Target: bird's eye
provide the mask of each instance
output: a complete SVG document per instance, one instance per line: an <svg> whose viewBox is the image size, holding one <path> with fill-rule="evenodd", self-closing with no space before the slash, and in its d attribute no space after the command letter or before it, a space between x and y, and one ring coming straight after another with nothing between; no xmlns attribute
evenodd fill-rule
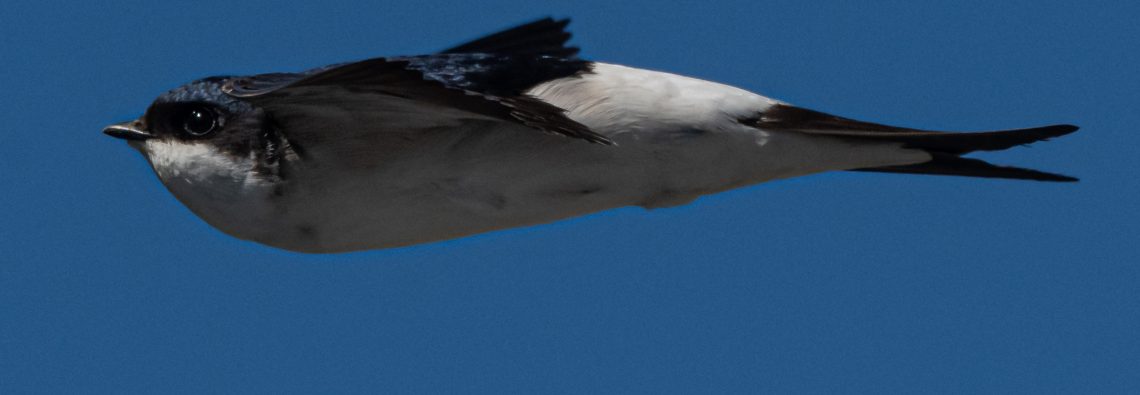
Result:
<svg viewBox="0 0 1140 395"><path fill-rule="evenodd" d="M215 112L207 108L201 107L194 107L187 110L182 121L182 128L184 132L193 137L202 137L211 133L219 126Z"/></svg>

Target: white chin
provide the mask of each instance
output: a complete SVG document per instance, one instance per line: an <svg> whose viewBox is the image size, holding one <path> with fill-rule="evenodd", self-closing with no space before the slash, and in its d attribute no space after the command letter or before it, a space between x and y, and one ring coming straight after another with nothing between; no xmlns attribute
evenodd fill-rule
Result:
<svg viewBox="0 0 1140 395"><path fill-rule="evenodd" d="M144 141L139 149L147 158L158 175L165 183L182 182L201 186L208 185L225 189L242 186L258 180L254 172L255 164L254 159L234 156L217 148L208 141L195 141L189 142L171 139L149 139ZM234 184L229 186L224 184Z"/></svg>

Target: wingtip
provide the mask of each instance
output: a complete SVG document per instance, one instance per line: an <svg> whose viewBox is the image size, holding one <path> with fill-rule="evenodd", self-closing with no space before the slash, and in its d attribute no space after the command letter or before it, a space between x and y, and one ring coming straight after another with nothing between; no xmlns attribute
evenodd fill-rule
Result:
<svg viewBox="0 0 1140 395"><path fill-rule="evenodd" d="M573 57L578 53L578 48L566 46L572 35L566 28L571 22L570 18L558 18L547 16L494 33L442 51L440 53L469 53L478 52L504 54L543 55L569 57Z"/></svg>

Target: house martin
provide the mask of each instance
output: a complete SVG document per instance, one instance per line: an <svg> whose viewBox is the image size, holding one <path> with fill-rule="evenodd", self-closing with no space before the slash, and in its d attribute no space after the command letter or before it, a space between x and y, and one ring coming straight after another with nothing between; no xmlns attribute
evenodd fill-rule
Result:
<svg viewBox="0 0 1140 395"><path fill-rule="evenodd" d="M139 119L105 127L104 133L124 140L143 154L167 189L200 218L229 235L288 250L325 253L406 246L496 230L538 224L624 206L655 208L685 204L703 195L777 179L838 170L945 175L1043 181L1076 181L1071 177L1023 168L1000 166L962 156L971 152L1001 150L1072 133L1078 127L1067 125L972 133L929 131L857 121L799 107L727 85L672 74L580 59L577 48L568 45L567 21L545 18L429 55L376 58L291 73L212 77L192 82L160 95Z"/></svg>

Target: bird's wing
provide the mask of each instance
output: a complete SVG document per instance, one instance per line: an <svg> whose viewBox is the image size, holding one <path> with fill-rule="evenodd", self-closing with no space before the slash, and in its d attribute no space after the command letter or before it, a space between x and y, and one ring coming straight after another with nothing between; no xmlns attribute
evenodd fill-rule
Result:
<svg viewBox="0 0 1140 395"><path fill-rule="evenodd" d="M564 30L569 21L546 18L481 38L432 55L396 58L379 58L324 67L300 73L278 73L232 78L223 87L224 93L262 109L294 147L340 157L375 157L378 149L393 150L428 133L477 129L482 126L511 124L594 143L613 144L610 139L567 117L564 109L526 94L528 89L544 82L590 72L592 63L576 59L577 48L564 46L570 35Z"/></svg>
<svg viewBox="0 0 1140 395"><path fill-rule="evenodd" d="M435 57L395 59L378 58L325 68L305 73L289 74L276 73L234 78L224 84L223 91L240 100L250 102L267 111L277 120L293 126L301 125L297 117L336 114L381 121L363 129L413 132L424 127L435 127L458 123L466 119L486 119L521 124L540 131L586 140L590 142L609 144L610 140L592 131L587 127L565 116L563 109L526 95L497 95L495 89L475 90L497 82L478 79L496 78L496 73L480 73L462 70L449 74L433 73L423 60ZM313 133L333 133L331 130L290 130L292 138L304 138L296 134ZM358 128L337 133L370 133ZM474 55L438 55L445 57L470 57ZM441 67L454 66L458 63L444 62ZM485 59L491 64L495 59Z"/></svg>

